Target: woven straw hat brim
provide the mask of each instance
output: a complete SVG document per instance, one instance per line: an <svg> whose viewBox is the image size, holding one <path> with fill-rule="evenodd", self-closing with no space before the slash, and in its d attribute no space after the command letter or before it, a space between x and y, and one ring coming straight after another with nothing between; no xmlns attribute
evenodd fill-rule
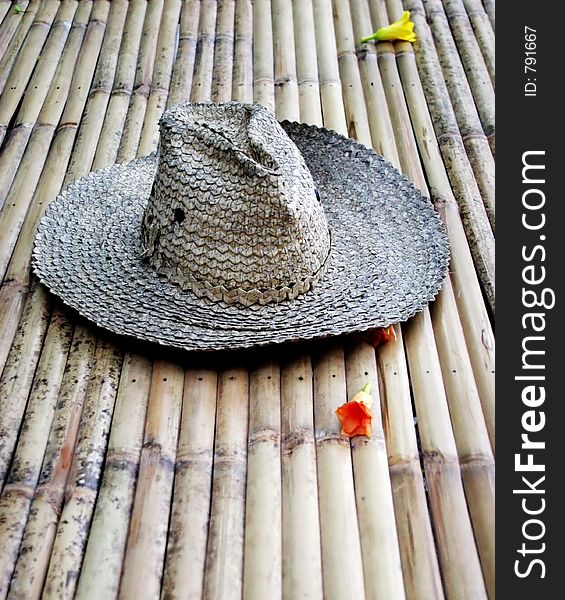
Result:
<svg viewBox="0 0 565 600"><path fill-rule="evenodd" d="M444 227L432 205L403 175L376 153L331 131L307 125L284 122L284 128L302 153L320 194L332 233L332 247L327 272L317 288L291 302L246 308L196 297L168 282L142 261L141 222L157 167L156 154L93 173L69 186L48 208L40 224L34 249L34 268L41 281L71 307L100 326L120 334L182 349L203 351L242 348L363 331L407 320L435 297L446 274L449 259L448 242Z"/></svg>

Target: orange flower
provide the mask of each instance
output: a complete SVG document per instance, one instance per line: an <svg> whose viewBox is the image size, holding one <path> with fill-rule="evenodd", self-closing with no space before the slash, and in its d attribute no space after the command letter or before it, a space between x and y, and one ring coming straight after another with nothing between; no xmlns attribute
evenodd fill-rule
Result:
<svg viewBox="0 0 565 600"><path fill-rule="evenodd" d="M370 410L364 402L350 401L339 407L335 412L341 424L341 434L348 437L352 437L358 435L363 435L371 437L372 433L372 414Z"/></svg>
<svg viewBox="0 0 565 600"><path fill-rule="evenodd" d="M379 328L373 329L357 335L359 340L368 342L375 348L381 344L391 340L394 341L396 340L396 334L393 325L391 325L385 328Z"/></svg>

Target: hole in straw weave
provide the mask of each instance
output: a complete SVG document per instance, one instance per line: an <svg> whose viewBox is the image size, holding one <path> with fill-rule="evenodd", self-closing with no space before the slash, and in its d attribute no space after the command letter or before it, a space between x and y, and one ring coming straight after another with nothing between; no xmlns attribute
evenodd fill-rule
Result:
<svg viewBox="0 0 565 600"><path fill-rule="evenodd" d="M180 224L184 221L185 217L185 215L184 211L180 208L176 208L174 212L174 220L179 224Z"/></svg>

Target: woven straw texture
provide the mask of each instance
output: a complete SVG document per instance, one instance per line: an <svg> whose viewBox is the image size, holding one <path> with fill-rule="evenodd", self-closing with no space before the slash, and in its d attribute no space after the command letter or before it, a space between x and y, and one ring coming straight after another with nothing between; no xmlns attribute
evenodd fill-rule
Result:
<svg viewBox="0 0 565 600"><path fill-rule="evenodd" d="M207 283L210 271L226 272L226 279L211 282L226 285L241 266L232 262L241 254L261 258L261 247L254 249L253 239L261 241L264 231L248 238L238 230L245 216L219 212L210 217L227 221L228 232L236 222L231 247L220 225L217 239L204 238L202 261L193 250L192 220L185 202L188 218L175 226L175 213L183 199L183 189L170 175L171 154L164 154L170 141L167 134L161 150L165 165L155 187L155 198L173 193L176 203L164 206L154 202L145 215L146 238L141 237L141 222L155 177L157 159L153 156L94 174L72 185L48 210L40 226L34 252L34 267L43 282L83 315L115 332L190 350L227 349L321 337L386 326L409 318L434 298L447 272L448 244L443 226L432 206L395 168L371 151L332 132L305 125L287 124L286 129L305 157L332 230L332 251L327 259L327 225L318 216L316 236L296 238L301 242L322 245L311 272L316 275L325 261L326 272L314 290L291 301L266 305L254 304L244 310L238 305L216 302L219 287L209 286L210 297L205 297L205 286L200 294L186 293L177 283L186 279L177 265L179 258ZM207 169L202 172L190 153L185 160L191 169L189 186L207 189ZM158 246L153 231L147 233L148 220L171 233L170 237L161 234ZM240 174L221 173L240 195ZM246 281L255 284L253 259L243 273ZM150 267L142 263L145 242L150 246ZM276 235L278 222L273 232L270 224L262 224L268 235ZM186 237L190 238L188 254L184 254ZM205 235L197 215L195 226ZM199 206L200 214L207 215L207 206ZM286 283L276 275L277 286ZM200 272L197 264L209 264ZM317 200L312 187L312 205ZM223 265L224 258L235 267ZM165 271L166 281L157 274ZM280 264L275 255L274 269ZM298 195L307 186L298 187Z"/></svg>
<svg viewBox="0 0 565 600"><path fill-rule="evenodd" d="M494 490L495 406L494 269L494 0L21 0L0 0L0 600L173 600L297 600L489 600L495 599ZM50 268L77 275L67 288L91 289L93 275L114 286L100 301L107 309L123 301L121 277L135 282L137 315L173 303L180 288L143 261L136 272L127 271L122 233L140 233L156 161L146 157L159 150L159 120L165 111L187 101L261 103L285 124L308 163L325 152L334 159L349 151L348 166L361 162L363 178L371 165L399 180L377 157L344 139L351 138L382 155L432 201L448 233L450 268L434 301L393 329L397 338L375 346L381 331L227 352L185 352L111 333L70 309L32 274L32 249L39 224L49 205L85 175L78 188L98 187L101 168L126 186L113 205L130 207L108 216L88 193L60 218L89 224L87 252L75 259L96 269L78 271L64 255L54 256ZM372 437L343 437L335 411L371 382ZM380 251L378 238L397 235L390 223L379 222L382 232L366 227L367 207L383 202L375 193L339 216L359 223L346 243ZM220 329L227 314L256 314L288 303L244 306L200 299L221 335L244 336L234 325ZM403 9L410 10L417 42L361 42L362 38L400 18ZM203 309L179 305L157 324L130 322L127 326L174 338L179 322L202 317ZM351 251L338 267L358 270L354 301L363 304L369 277ZM137 279L147 274L174 294L142 297ZM328 184L326 201L331 207L338 175L327 162L314 176ZM337 302L334 292L324 309L346 315L351 289ZM115 248L92 240L107 227L116 231ZM391 193L421 201L410 184L401 182ZM406 235L400 248L404 257L415 241ZM302 310L305 330L317 316ZM102 313L94 298L84 297L98 317ZM296 298L299 306L319 287ZM111 268L99 265L108 254Z"/></svg>
<svg viewBox="0 0 565 600"><path fill-rule="evenodd" d="M273 114L259 105L198 103L181 105L166 112L161 120L160 155L152 194L144 216L142 237L146 248L145 255L154 269L184 290L190 290L201 297L249 306L257 302L263 304L291 299L309 290L323 274L330 247L328 225L311 177L298 150L278 124Z"/></svg>

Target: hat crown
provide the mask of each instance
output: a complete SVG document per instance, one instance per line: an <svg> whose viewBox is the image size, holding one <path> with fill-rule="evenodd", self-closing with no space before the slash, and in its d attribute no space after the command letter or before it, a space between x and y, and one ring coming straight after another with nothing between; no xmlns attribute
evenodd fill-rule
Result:
<svg viewBox="0 0 565 600"><path fill-rule="evenodd" d="M190 103L176 106L164 113L160 123L161 136L158 167L151 194L143 219L142 236L146 249L146 258L155 270L183 289L211 299L247 305L284 301L306 292L322 277L330 248L330 236L326 217L311 176L298 149L268 110L257 105Z"/></svg>

